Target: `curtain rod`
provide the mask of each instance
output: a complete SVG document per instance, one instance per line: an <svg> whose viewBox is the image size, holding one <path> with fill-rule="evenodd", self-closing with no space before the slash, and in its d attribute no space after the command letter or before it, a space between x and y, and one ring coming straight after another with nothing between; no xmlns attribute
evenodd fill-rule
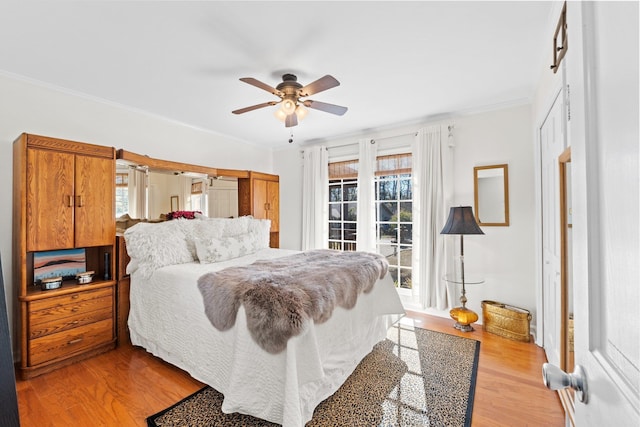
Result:
<svg viewBox="0 0 640 427"><path fill-rule="evenodd" d="M410 132L412 133L407 133L403 134L390 136L386 137L376 138L371 138L369 143L373 144L378 141L406 136L416 136L418 132ZM358 142L354 142L356 143L349 143L338 145L329 146L328 145L327 150L331 149L344 147L358 144Z"/></svg>

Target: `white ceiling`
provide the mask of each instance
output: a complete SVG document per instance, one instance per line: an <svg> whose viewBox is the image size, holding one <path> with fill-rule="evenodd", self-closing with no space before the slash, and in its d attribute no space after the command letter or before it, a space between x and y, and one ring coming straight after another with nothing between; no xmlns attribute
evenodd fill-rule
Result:
<svg viewBox="0 0 640 427"><path fill-rule="evenodd" d="M127 1L3 1L0 5L0 72L27 79L149 113L256 144L275 147L286 146L292 129L296 143L302 144L378 130L477 109L528 101L533 94L534 84L544 66L544 46L551 45L548 27L551 2L437 2L433 1L319 2ZM303 86L329 73L340 81L341 85L310 97L315 100L347 106L350 110L342 117L312 109L299 126L288 129L274 117L275 106L233 116L231 110L279 99L263 90L239 81L239 77L253 77L275 87L284 73L295 73Z"/></svg>

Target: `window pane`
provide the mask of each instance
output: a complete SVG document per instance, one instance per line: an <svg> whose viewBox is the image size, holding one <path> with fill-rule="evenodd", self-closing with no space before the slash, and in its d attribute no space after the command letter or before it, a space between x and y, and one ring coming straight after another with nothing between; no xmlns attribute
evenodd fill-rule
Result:
<svg viewBox="0 0 640 427"><path fill-rule="evenodd" d="M412 222L412 202L400 202L400 221L403 222Z"/></svg>
<svg viewBox="0 0 640 427"><path fill-rule="evenodd" d="M344 240L355 241L356 239L356 223L345 223L344 226Z"/></svg>
<svg viewBox="0 0 640 427"><path fill-rule="evenodd" d="M378 187L378 192L377 196L378 200L396 200L397 189L397 185L395 181L380 181Z"/></svg>
<svg viewBox="0 0 640 427"><path fill-rule="evenodd" d="M412 289L412 279L411 281L412 274L411 270L406 269L401 267L400 272L400 287L403 288L408 289Z"/></svg>
<svg viewBox="0 0 640 427"><path fill-rule="evenodd" d="M347 201L356 201L357 199L357 183L352 183L348 184L344 184L344 200Z"/></svg>
<svg viewBox="0 0 640 427"><path fill-rule="evenodd" d="M398 211L398 202L381 202L379 207L380 217L379 221L385 222L389 221L393 222L397 222L398 218L397 219Z"/></svg>
<svg viewBox="0 0 640 427"><path fill-rule="evenodd" d="M411 244L412 242L412 224L401 224L400 227L400 243L405 244Z"/></svg>
<svg viewBox="0 0 640 427"><path fill-rule="evenodd" d="M394 255L397 252L394 246L386 244L381 244L379 245L378 246L378 253L388 258L388 263L389 262L391 266L393 263L391 259L389 259L389 257Z"/></svg>
<svg viewBox="0 0 640 427"><path fill-rule="evenodd" d="M357 221L357 203L344 203L344 205L343 216L345 221Z"/></svg>
<svg viewBox="0 0 640 427"><path fill-rule="evenodd" d="M342 234L342 230L341 223L329 223L329 239L334 240L341 240Z"/></svg>
<svg viewBox="0 0 640 427"><path fill-rule="evenodd" d="M340 220L341 218L341 204L330 204L329 207L329 219L332 220Z"/></svg>
<svg viewBox="0 0 640 427"><path fill-rule="evenodd" d="M329 201L332 202L338 202L342 200L341 197L341 189L340 185L331 185L329 188Z"/></svg>
<svg viewBox="0 0 640 427"><path fill-rule="evenodd" d="M410 180L406 180L402 179L404 180L400 180L400 193L399 198L402 200L408 200L412 199L412 181Z"/></svg>

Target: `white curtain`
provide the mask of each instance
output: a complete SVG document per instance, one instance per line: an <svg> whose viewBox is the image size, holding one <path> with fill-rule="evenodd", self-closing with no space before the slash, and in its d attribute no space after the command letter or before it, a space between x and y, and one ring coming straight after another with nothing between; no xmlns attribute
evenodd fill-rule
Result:
<svg viewBox="0 0 640 427"><path fill-rule="evenodd" d="M375 204L375 185L374 180L375 176L377 149L376 145L373 141L362 139L359 142L359 157L357 186L358 190L357 209L356 242L357 250L361 251L376 252L376 227Z"/></svg>
<svg viewBox="0 0 640 427"><path fill-rule="evenodd" d="M179 204L179 209L187 211L192 210L191 205L191 195L193 179L189 176L181 175L179 181L180 185Z"/></svg>
<svg viewBox="0 0 640 427"><path fill-rule="evenodd" d="M328 249L328 152L325 146L316 146L308 148L303 151L303 193L302 246L302 250L321 249Z"/></svg>
<svg viewBox="0 0 640 427"><path fill-rule="evenodd" d="M128 193L129 217L143 219L147 218L147 170L138 169L134 168L130 168L128 174Z"/></svg>
<svg viewBox="0 0 640 427"><path fill-rule="evenodd" d="M452 166L450 148L443 143L439 125L418 130L412 147L413 167L412 173L414 197L413 206L413 242L412 280L419 292L419 303L423 308L432 307L442 310L448 307L453 296L443 277L447 270L447 264L452 262L448 253L452 253L451 244L440 232L446 221L452 197Z"/></svg>

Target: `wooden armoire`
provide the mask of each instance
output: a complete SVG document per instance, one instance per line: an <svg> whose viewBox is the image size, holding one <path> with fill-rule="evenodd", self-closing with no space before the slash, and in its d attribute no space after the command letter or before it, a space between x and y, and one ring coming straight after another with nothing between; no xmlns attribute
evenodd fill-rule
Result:
<svg viewBox="0 0 640 427"><path fill-rule="evenodd" d="M115 249L115 216L114 212L115 176L115 148L28 134L22 134L14 143L13 182L13 245L14 281L20 305L19 340L21 357L20 370L22 378L28 378L115 347L116 334L114 261ZM73 277L66 279L59 288L44 290L37 283L34 276L36 254L71 249L82 249L87 271L94 271L93 281L82 285Z"/></svg>

